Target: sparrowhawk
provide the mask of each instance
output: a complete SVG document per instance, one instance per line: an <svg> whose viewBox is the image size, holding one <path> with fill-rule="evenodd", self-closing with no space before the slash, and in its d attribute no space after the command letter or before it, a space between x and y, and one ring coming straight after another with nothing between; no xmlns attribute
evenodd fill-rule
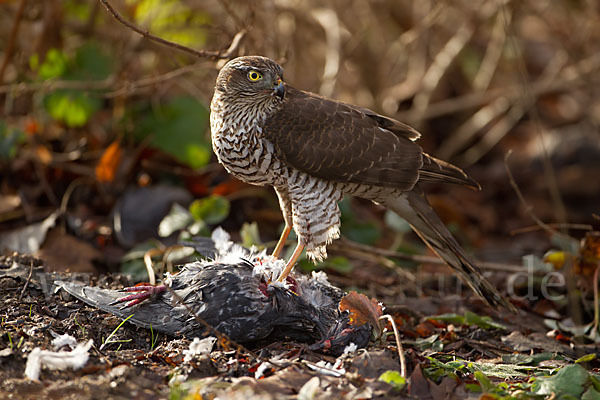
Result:
<svg viewBox="0 0 600 400"><path fill-rule="evenodd" d="M297 234L298 244L279 280L283 282L304 248L312 260L322 260L327 257L326 246L339 237L340 217L338 203L346 193L370 200L392 210L405 219L428 246L462 277L472 289L491 304L513 308L485 278L464 252L428 203L420 186L421 182L453 183L479 188L478 184L457 167L428 155L414 141L420 137L419 132L405 124L365 108L327 99L315 94L296 89L283 81L283 68L271 59L259 56L244 56L228 61L219 72L211 105L210 119L213 150L227 171L246 183L274 186L286 224L273 255L279 256L292 227Z"/></svg>

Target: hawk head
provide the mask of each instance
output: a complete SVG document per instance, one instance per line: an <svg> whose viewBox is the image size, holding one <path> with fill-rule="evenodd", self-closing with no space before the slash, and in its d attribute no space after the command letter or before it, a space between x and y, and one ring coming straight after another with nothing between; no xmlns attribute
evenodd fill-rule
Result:
<svg viewBox="0 0 600 400"><path fill-rule="evenodd" d="M244 56L229 60L221 70L217 78L216 85L216 89L221 95L239 100L245 99L254 102L278 102L284 99L285 91L285 87L283 83L283 68L275 62L265 57L257 56Z"/></svg>

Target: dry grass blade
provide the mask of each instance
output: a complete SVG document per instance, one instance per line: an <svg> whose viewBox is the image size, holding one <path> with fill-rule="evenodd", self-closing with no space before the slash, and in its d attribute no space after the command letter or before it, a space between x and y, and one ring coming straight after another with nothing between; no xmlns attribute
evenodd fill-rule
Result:
<svg viewBox="0 0 600 400"><path fill-rule="evenodd" d="M379 317L380 320L388 320L392 326L396 342L400 365L401 370L400 373L403 378L406 378L406 362L403 349L402 343L399 337L399 333L395 322L393 318L388 314Z"/></svg>

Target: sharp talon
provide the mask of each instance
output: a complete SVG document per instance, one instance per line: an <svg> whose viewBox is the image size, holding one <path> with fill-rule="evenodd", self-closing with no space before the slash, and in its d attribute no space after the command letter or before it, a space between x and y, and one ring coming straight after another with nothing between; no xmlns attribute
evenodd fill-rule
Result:
<svg viewBox="0 0 600 400"><path fill-rule="evenodd" d="M124 292L136 292L132 294L121 298L109 303L110 307L121 303L128 302L120 308L122 309L134 306L155 295L164 292L167 288L163 285L155 286L143 285L141 286L136 286L132 287L124 288L119 291Z"/></svg>

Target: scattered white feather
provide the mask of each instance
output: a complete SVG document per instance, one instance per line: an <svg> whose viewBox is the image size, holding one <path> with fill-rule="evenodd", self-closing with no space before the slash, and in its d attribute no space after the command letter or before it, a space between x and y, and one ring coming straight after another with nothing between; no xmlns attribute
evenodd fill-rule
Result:
<svg viewBox="0 0 600 400"><path fill-rule="evenodd" d="M286 289L289 287L289 284L285 283L287 282L282 282L275 280L276 281L272 281L269 285L275 287Z"/></svg>
<svg viewBox="0 0 600 400"><path fill-rule="evenodd" d="M233 244L230 239L230 235L221 227L217 227L211 234L211 238L215 244L216 249L218 254L225 254Z"/></svg>
<svg viewBox="0 0 600 400"><path fill-rule="evenodd" d="M327 274L325 272L321 271L312 271L312 278L317 282L326 285L330 285L330 284L327 278Z"/></svg>
<svg viewBox="0 0 600 400"><path fill-rule="evenodd" d="M88 341L77 345L74 350L67 352L57 352L42 350L38 347L32 350L28 357L24 375L31 380L38 380L42 366L45 366L50 369L64 370L68 368L78 369L83 367L87 363L89 356L89 350L93 344L93 340L91 339Z"/></svg>
<svg viewBox="0 0 600 400"><path fill-rule="evenodd" d="M346 371L344 368L340 368L342 362L340 359L336 359L335 365L324 361L320 361L315 364L307 364L310 368L320 373L320 374L338 377L345 375Z"/></svg>
<svg viewBox="0 0 600 400"><path fill-rule="evenodd" d="M255 372L255 379L260 379L264 374L264 372L268 370L270 365L270 364L266 362L262 362L257 368Z"/></svg>
<svg viewBox="0 0 600 400"><path fill-rule="evenodd" d="M51 343L53 347L57 350L64 346L68 346L72 349L76 347L77 343L76 339L72 336L67 334L63 334L63 335L58 336L54 339L53 339Z"/></svg>
<svg viewBox="0 0 600 400"><path fill-rule="evenodd" d="M192 360L196 356L204 356L209 355L217 339L214 337L210 336L201 340L196 336L190 345L188 350L183 350L184 358L184 362L186 363Z"/></svg>
<svg viewBox="0 0 600 400"><path fill-rule="evenodd" d="M309 400L316 399L320 386L320 381L319 377L315 376L306 382L300 389L297 396L297 399L302 400Z"/></svg>
<svg viewBox="0 0 600 400"><path fill-rule="evenodd" d="M356 352L358 348L356 344L352 342L351 343L347 345L344 349L343 354L350 354Z"/></svg>

